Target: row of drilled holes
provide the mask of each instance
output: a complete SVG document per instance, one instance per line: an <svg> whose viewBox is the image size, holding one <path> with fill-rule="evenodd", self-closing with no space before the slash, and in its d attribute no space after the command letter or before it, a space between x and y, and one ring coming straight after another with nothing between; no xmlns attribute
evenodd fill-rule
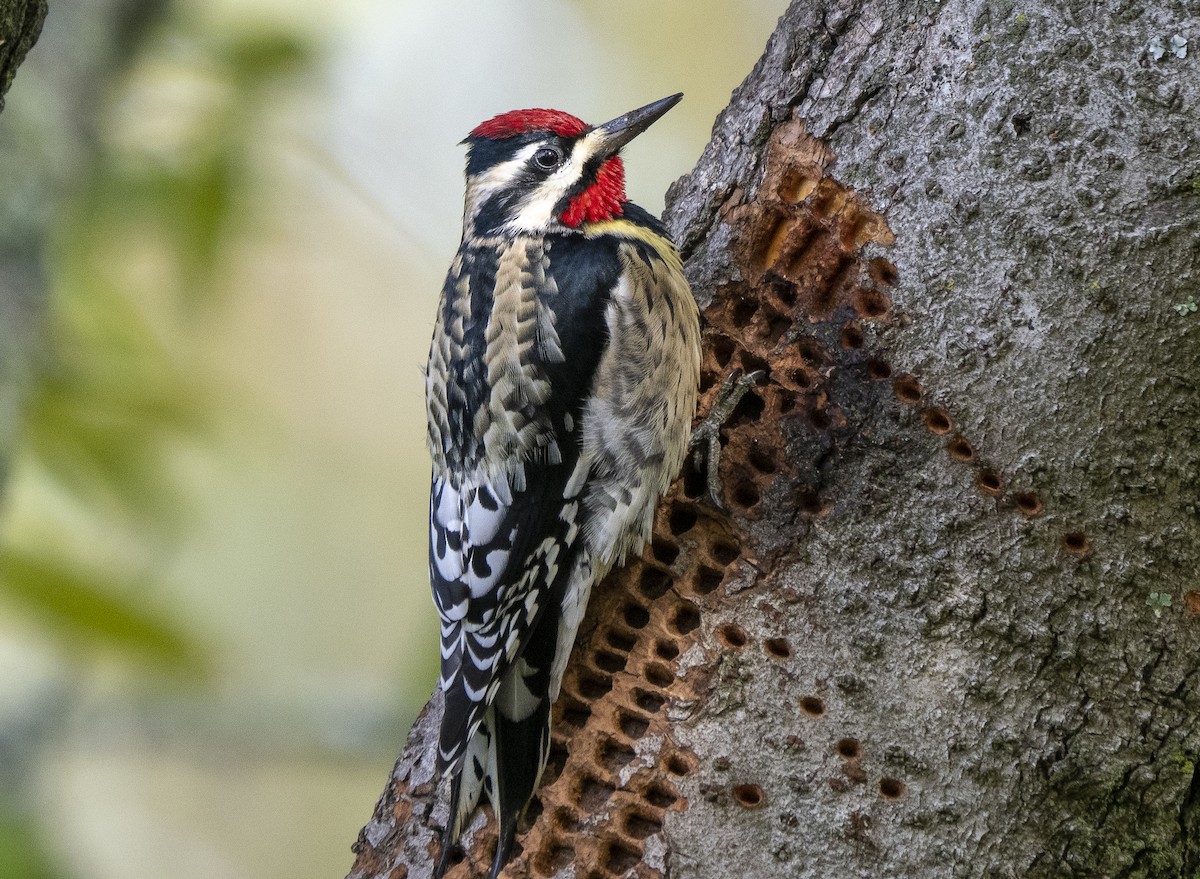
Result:
<svg viewBox="0 0 1200 879"><path fill-rule="evenodd" d="M765 348L773 348L788 330L795 325L794 315L783 314L770 307L760 307L755 300L748 298L738 298L730 310L730 323L736 328L745 330L757 315L763 317L757 335ZM850 298L850 305L859 318L869 321L883 320L889 312L891 303L887 296L875 288L858 287ZM862 329L852 322L843 331L843 347L856 348L862 346ZM719 337L727 340L713 350L719 361L723 356L727 363L732 353L731 342L727 337ZM793 284L776 282L771 288L778 296L781 289L795 290ZM836 292L838 285L834 283L827 286L827 293L832 296ZM782 300L786 305L795 303L795 294ZM833 302L825 302L824 307L832 306Z"/></svg>
<svg viewBox="0 0 1200 879"><path fill-rule="evenodd" d="M813 369L794 368L788 376L799 389L806 390L816 387L818 381L816 369L824 360L825 352L814 339L801 339L809 348L801 354ZM877 290L859 288L854 295L851 302L860 317L870 320L884 317L891 305L887 298ZM759 808L766 802L761 786L753 784L734 785L734 799L745 808ZM741 650L749 643L749 636L735 622L718 627L717 638L728 647ZM757 309L752 300L743 299L734 304L730 316L734 327L745 328L754 319ZM714 353L718 366L727 368L738 346L729 337L717 337ZM862 329L854 322L842 328L839 340L844 348L861 348L865 341ZM785 638L768 638L763 641L764 652L775 659L789 659L793 652ZM769 311L759 334L765 337L767 345L774 345L782 335L773 312ZM879 259L871 263L873 273L881 273L876 282L893 284L896 279L895 267L885 260ZM867 373L876 380L890 378L891 368L882 360L874 359L867 363ZM880 784L881 793L886 797L895 798L903 795L903 784L896 779L884 778ZM815 428L824 429L830 426L828 416L822 411L808 413ZM763 462L749 461L754 468L765 474L775 473L777 466L768 458ZM814 701L806 704L818 714L824 714L824 703L816 697L805 697ZM822 510L820 499L813 494L807 505L814 515ZM752 506L759 498L746 496L734 499L742 506ZM795 303L794 286L776 283L772 289L778 293L780 287L790 288L790 302ZM712 375L710 384L716 381Z"/></svg>
<svg viewBox="0 0 1200 879"><path fill-rule="evenodd" d="M894 394L899 401L907 405L917 405L923 397L923 387L914 376L906 374L895 377L892 382ZM953 419L943 407L930 407L922 412L922 420L926 428L935 435L944 436L953 431ZM993 468L980 466L976 473L976 485L983 494L998 497L1004 493L1003 477ZM964 435L956 434L948 439L946 446L947 452L952 459L965 463L975 463L976 451L972 443ZM1043 502L1037 493L1025 490L1012 493L1012 500L1016 509L1028 518L1036 517L1044 511ZM1060 537L1063 548L1071 554L1082 557L1090 553L1091 547L1086 534L1077 530L1069 530ZM859 350L865 343L863 331L856 322L848 322L841 330L839 341L843 348ZM893 377L891 367L883 358L874 357L866 362L865 369L869 378L880 382ZM814 366L823 360L824 352L814 340L802 338L801 342L808 342L808 348L802 351L802 357L813 362ZM798 387L807 388L815 385L815 376L807 370L795 368L789 376ZM820 417L821 413L815 413L814 426L819 428L828 427L828 420Z"/></svg>
<svg viewBox="0 0 1200 879"><path fill-rule="evenodd" d="M835 752L846 762L847 768L846 774L855 779L865 781L865 776L860 767L861 748L857 740L850 738L845 738L838 741L835 746ZM756 809L766 805L766 796L762 787L754 783L742 783L734 785L732 791L735 802L747 809ZM906 785L899 779L889 776L884 776L879 780L878 787L879 793L884 799L895 800L903 798L907 792Z"/></svg>
<svg viewBox="0 0 1200 879"><path fill-rule="evenodd" d="M638 710L618 704L616 708L616 726L621 734L604 736L590 762L598 770L582 775L575 800L586 815L599 812L616 793L616 785L605 776L615 776L637 756L632 744L647 733L651 716L662 708L667 699L660 689L671 685L675 677L662 663L646 662L643 672L650 687L633 686L630 695ZM625 626L615 625L605 630L600 645L592 655L592 667L581 670L577 682L577 693L565 692L557 735L564 736L559 746L565 756L565 738L587 722L597 701L613 689L612 675L624 669L638 641L639 631L650 623L649 610L631 601L622 612ZM662 813L677 801L677 794L664 782L650 781L641 796L641 801L623 804L614 819L614 834L605 839L599 854L604 872L588 874L595 878L624 874L642 860L639 843L662 828ZM579 820L573 812L561 810L555 816L553 836L536 863L540 871L548 876L575 861L575 848L568 837L579 830ZM668 774L682 776L693 770L688 758L675 752L666 755L662 766ZM682 603L674 612L674 628L699 626L698 610L692 620L693 609ZM655 655L673 660L679 648L666 640L655 643Z"/></svg>
<svg viewBox="0 0 1200 879"><path fill-rule="evenodd" d="M580 672L577 684L578 696L565 692L561 720L563 736L583 726L591 715L590 705L613 689L612 675L626 668L629 653L636 647L641 631L650 624L650 611L640 603L630 601L622 610L623 625L614 625L605 630L589 667ZM672 669L667 666L679 656L679 646L671 641L658 639L652 647L656 659L643 663L643 677L649 686L632 688L633 702L646 716L626 707L617 707L617 727L631 743L644 735L649 727L649 717L665 705L664 691L676 680ZM652 544L652 556L662 567L644 561L636 576L637 589L651 602L663 596L674 584L667 567L678 558L679 547L662 537ZM606 773L616 774L633 760L637 752L626 742L611 735L603 740L593 762ZM632 840L639 841L661 828L661 815L643 809L627 812L616 822ZM615 786L593 774L582 779L578 800L583 808L591 814L604 805L615 791ZM681 600L669 615L668 625L678 636L688 635L700 626L699 610L693 603ZM621 873L634 852L627 841L617 838L609 842L604 857L608 871ZM686 506L676 504L669 515L670 529L676 537L691 530L698 522L698 515ZM729 542L719 541L706 545L708 555L716 564L729 565L738 558L740 551ZM678 797L666 787L652 782L646 793L646 804L659 809L669 808ZM694 770L690 758L674 751L664 756L661 766L670 775L683 776ZM717 588L722 573L700 564L695 576L685 578L696 583L700 593ZM560 838L543 866L549 872L560 868L574 848Z"/></svg>
<svg viewBox="0 0 1200 879"><path fill-rule="evenodd" d="M898 401L906 405L917 405L922 401L924 391L919 381L913 375L903 374L892 379L893 392ZM953 419L945 408L935 406L924 409L921 415L922 421L928 431L937 436L949 436L954 428ZM947 453L953 460L970 464L976 463L977 455L975 448L968 438L959 433L948 437L946 444ZM1037 517L1045 510L1039 495L1032 490L1014 491L1011 497L1014 507L1027 518ZM998 497L1004 494L1003 478L991 467L978 466L975 479L978 489L986 495ZM1092 550L1085 532L1071 529L1061 535L1061 544L1067 552L1080 557L1087 556ZM881 359L875 358L867 362L867 375L876 380L885 380L893 376L890 367Z"/></svg>

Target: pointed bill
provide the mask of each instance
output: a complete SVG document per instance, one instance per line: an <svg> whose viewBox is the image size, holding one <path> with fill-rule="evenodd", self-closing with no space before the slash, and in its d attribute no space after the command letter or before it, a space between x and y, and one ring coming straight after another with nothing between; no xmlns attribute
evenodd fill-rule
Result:
<svg viewBox="0 0 1200 879"><path fill-rule="evenodd" d="M681 92L634 110L596 127L592 133L592 138L599 134L601 146L596 154L607 157L614 154L649 127L679 102L683 96Z"/></svg>

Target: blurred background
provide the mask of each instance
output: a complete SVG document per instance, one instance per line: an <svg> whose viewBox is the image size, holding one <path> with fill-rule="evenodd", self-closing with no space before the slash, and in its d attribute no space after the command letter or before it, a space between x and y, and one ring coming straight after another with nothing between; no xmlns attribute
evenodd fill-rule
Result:
<svg viewBox="0 0 1200 879"><path fill-rule="evenodd" d="M626 151L630 197L658 214L667 185L695 164L716 115L762 51L784 0L601 3L593 0L459 2L240 0L56 0L40 39L16 77L0 127L0 879L256 879L342 876L413 718L435 683L436 629L425 576L427 479L421 375L437 293L460 234L462 148L455 144L479 121L510 108L556 106L596 123L681 89L687 100Z"/></svg>

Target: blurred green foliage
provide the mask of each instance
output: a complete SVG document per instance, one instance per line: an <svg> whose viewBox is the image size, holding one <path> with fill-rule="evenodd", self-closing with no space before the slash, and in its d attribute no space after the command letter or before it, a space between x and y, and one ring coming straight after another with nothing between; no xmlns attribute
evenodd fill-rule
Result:
<svg viewBox="0 0 1200 879"><path fill-rule="evenodd" d="M309 47L292 35L273 31L237 35L217 44L188 34L189 49L200 52L217 85L218 99L198 104L184 129L186 139L165 152L118 136L97 140L77 184L45 231L50 297L47 344L25 402L17 467L37 474L79 514L120 532L124 553L98 552L77 538L61 515L47 513L52 528L7 528L0 549L0 596L28 612L70 649L99 647L162 671L201 677L208 663L201 637L152 600L155 562L187 513L187 500L172 473L171 455L178 446L203 441L211 420L213 393L197 375L186 342L217 284L222 249L249 219L240 201L251 186L257 111L278 79L302 72L311 60ZM150 33L143 51L150 60L179 42L180 34ZM113 85L108 116L137 84L137 64L126 79ZM145 299L158 300L155 313L148 312Z"/></svg>
<svg viewBox="0 0 1200 879"><path fill-rule="evenodd" d="M33 822L27 817L14 813L10 814L0 800L0 875L5 879L60 879L60 875L49 866L39 843L39 836Z"/></svg>

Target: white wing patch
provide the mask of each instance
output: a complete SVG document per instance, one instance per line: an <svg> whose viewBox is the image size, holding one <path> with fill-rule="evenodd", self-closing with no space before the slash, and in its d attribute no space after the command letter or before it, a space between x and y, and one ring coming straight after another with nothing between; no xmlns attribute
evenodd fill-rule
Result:
<svg viewBox="0 0 1200 879"><path fill-rule="evenodd" d="M444 620L463 620L468 610L467 597L481 599L497 588L508 565L512 534L501 534L506 515L505 497L511 503L511 488L502 474L491 481L455 487L442 477L434 477L432 487L431 543L433 568L445 583L441 590L435 589L438 608ZM498 538L503 538L498 546L494 545Z"/></svg>

